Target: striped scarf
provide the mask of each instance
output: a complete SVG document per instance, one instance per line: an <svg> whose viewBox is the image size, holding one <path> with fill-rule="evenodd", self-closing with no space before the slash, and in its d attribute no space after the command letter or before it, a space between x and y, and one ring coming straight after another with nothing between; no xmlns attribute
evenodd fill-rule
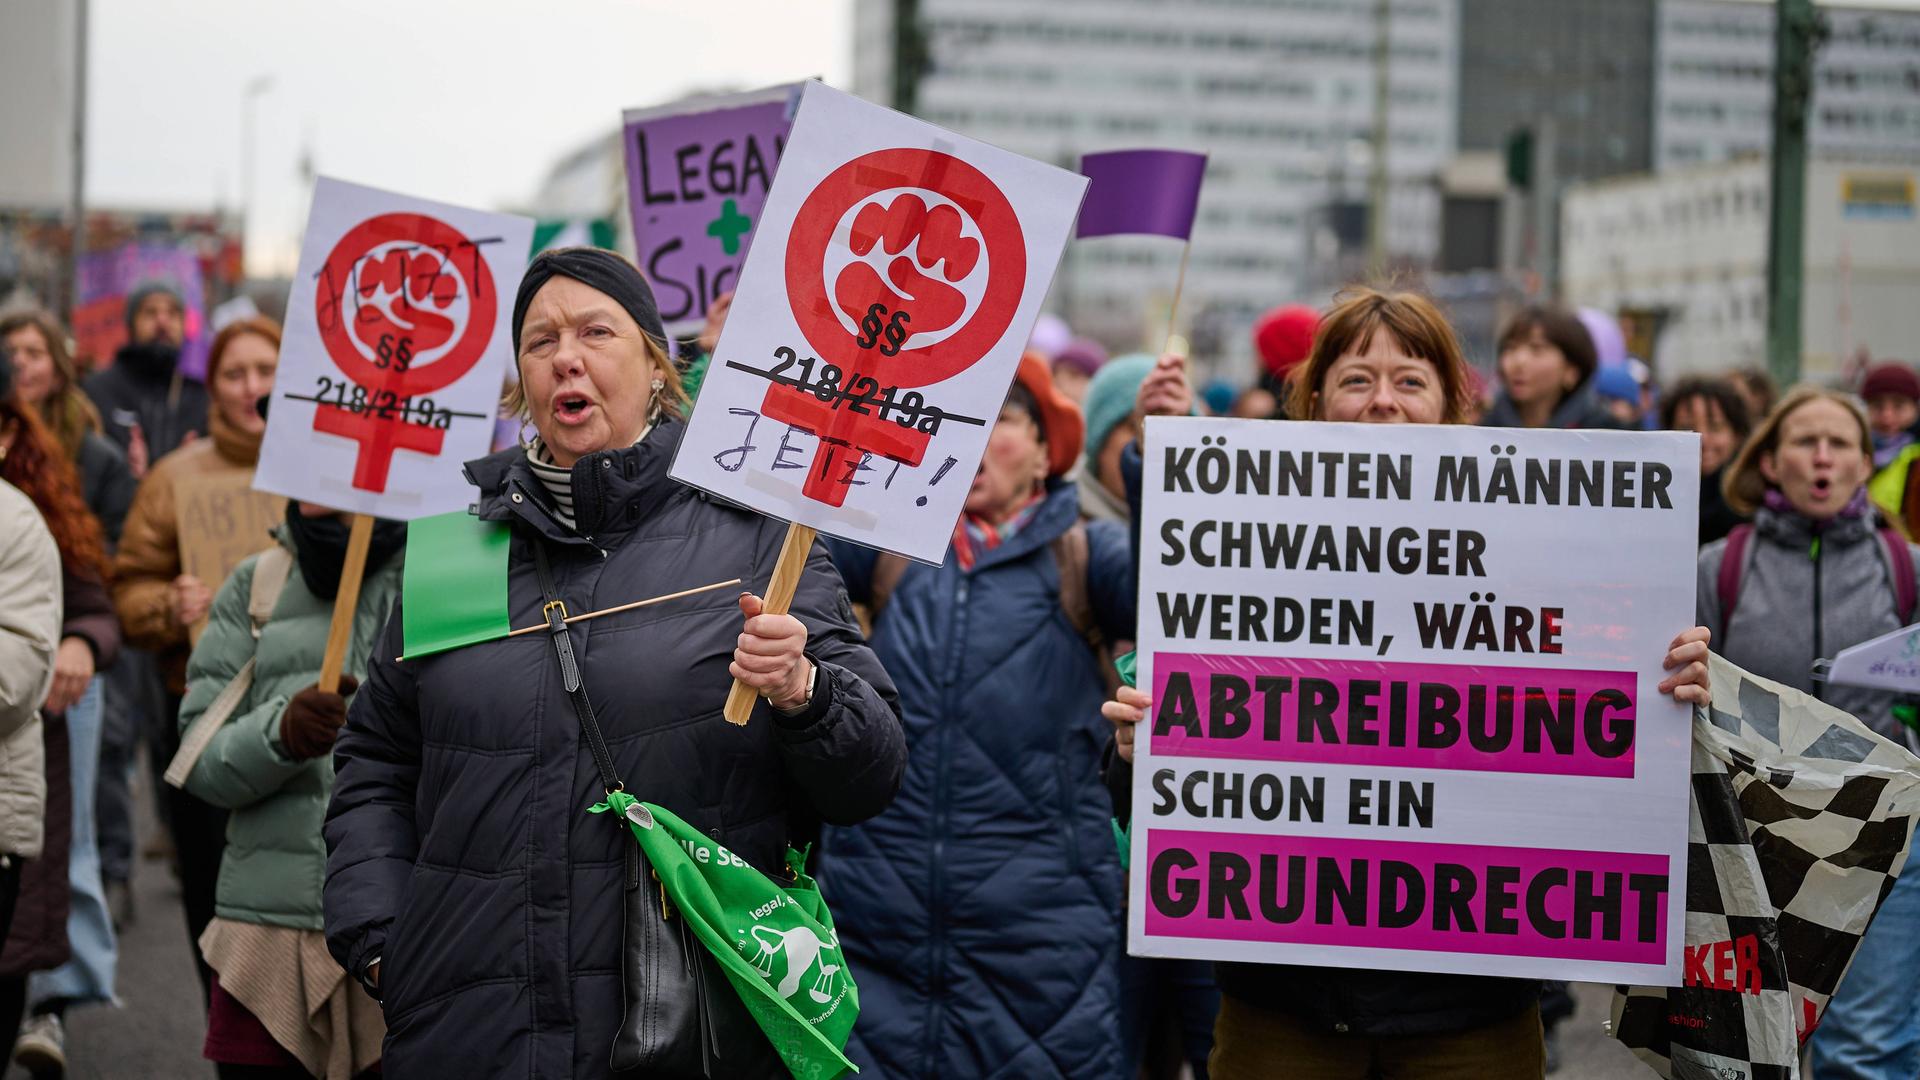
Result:
<svg viewBox="0 0 1920 1080"><path fill-rule="evenodd" d="M535 476L548 491L553 501L554 516L569 530L578 529L573 514L574 507L571 468L557 465L539 436L535 434L527 444L528 463ZM649 422L632 445L638 445L652 429Z"/></svg>
<svg viewBox="0 0 1920 1080"><path fill-rule="evenodd" d="M983 518L963 512L960 520L956 525L952 541L956 560L963 571L972 571L982 552L993 550L1010 540L1031 521L1045 498L1045 491L1037 491L1006 520L997 525Z"/></svg>

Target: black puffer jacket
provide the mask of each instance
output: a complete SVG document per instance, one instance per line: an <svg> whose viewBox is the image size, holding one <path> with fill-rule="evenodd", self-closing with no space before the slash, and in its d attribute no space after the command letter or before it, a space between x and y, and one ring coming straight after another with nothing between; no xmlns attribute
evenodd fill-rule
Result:
<svg viewBox="0 0 1920 1080"><path fill-rule="evenodd" d="M81 387L100 413L105 434L123 453L128 449L135 424L143 431L149 462L155 462L182 444L189 434L205 436L208 429L208 393L202 382L176 375L177 356L168 361L165 354L146 347L129 345L122 348L110 366L86 378Z"/></svg>
<svg viewBox="0 0 1920 1080"><path fill-rule="evenodd" d="M324 899L326 931L333 954L356 975L379 957L388 1033L383 1065L392 1076L599 1077L607 1075L609 1050L622 1007L620 978L622 829L586 811L603 792L545 634L493 641L402 664L401 614L395 610L336 747L337 778L324 830L329 853ZM892 684L861 637L839 576L816 546L793 604L819 671L812 710L797 719L778 718L762 703L744 728L720 717L741 620L733 589L576 625L573 634L587 688L626 790L670 809L767 873L782 867L786 842L810 838L821 821L853 824L885 809L901 780L906 752ZM737 576L765 590L785 526L704 497L665 475L684 427L670 420L632 448L583 457L572 469L578 534L559 525L519 449L468 463L482 519L512 523L508 607L512 626L537 625L541 601L530 544L547 543L559 595L578 613Z"/></svg>

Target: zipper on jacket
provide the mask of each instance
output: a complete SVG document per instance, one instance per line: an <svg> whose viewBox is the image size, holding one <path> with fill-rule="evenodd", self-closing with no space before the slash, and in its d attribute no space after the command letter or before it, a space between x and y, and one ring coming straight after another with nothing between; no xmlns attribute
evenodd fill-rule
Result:
<svg viewBox="0 0 1920 1080"><path fill-rule="evenodd" d="M940 723L932 730L936 767L932 820L931 862L929 867L930 961L928 976L929 989L921 1059L921 1076L940 1076L939 1049L944 1022L942 1000L945 989L944 880L944 851L947 825L950 777L950 724ZM966 606L971 588L967 573L961 570L949 616L949 640L959 643L964 635ZM953 716L958 671L964 650L955 648L949 669L943 675L941 692L943 717Z"/></svg>
<svg viewBox="0 0 1920 1080"><path fill-rule="evenodd" d="M1817 663L1824 655L1823 639L1822 584L1821 555L1823 546L1821 537L1816 534L1810 547L1810 557L1813 567L1813 658ZM1811 683L1814 697L1824 701L1823 682L1814 679Z"/></svg>

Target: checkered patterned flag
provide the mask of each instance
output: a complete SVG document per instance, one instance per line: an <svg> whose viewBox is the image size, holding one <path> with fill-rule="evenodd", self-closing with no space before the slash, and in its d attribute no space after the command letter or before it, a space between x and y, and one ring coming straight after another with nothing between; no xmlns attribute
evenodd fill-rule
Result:
<svg viewBox="0 0 1920 1080"><path fill-rule="evenodd" d="M1871 920L1904 865L1920 802L1920 760L1851 717L1799 691L1753 676L1715 654L1710 662L1714 707L1694 713L1684 981L1680 987L1620 987L1614 995L1610 1033L1667 1080L1799 1080L1798 1048L1818 1022Z"/></svg>

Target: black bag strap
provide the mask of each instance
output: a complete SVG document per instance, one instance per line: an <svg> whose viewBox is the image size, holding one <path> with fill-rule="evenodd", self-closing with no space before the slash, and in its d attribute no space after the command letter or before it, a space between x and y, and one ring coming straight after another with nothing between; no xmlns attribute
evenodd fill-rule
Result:
<svg viewBox="0 0 1920 1080"><path fill-rule="evenodd" d="M532 542L537 577L544 601L542 611L561 673L563 683L589 745L606 793L623 790L590 700L584 686L566 621L567 612L564 602L557 597L546 547L535 537Z"/></svg>
<svg viewBox="0 0 1920 1080"><path fill-rule="evenodd" d="M625 789L618 777L589 697L586 693L566 622L567 612L564 602L557 596L545 543L532 537L536 575L544 601L542 610L566 691L581 728L587 739L605 790L608 794ZM626 889L636 889L640 881L640 865L637 844L622 844Z"/></svg>

